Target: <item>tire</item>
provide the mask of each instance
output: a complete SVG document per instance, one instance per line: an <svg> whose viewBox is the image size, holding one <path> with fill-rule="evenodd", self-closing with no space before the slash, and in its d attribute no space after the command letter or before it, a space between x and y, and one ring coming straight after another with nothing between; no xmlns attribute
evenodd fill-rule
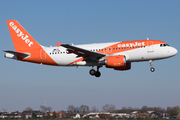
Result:
<svg viewBox="0 0 180 120"><path fill-rule="evenodd" d="M100 77L101 75L101 74L98 70L95 74L96 77Z"/></svg>
<svg viewBox="0 0 180 120"><path fill-rule="evenodd" d="M155 70L155 68L151 67L150 70L152 72L156 71Z"/></svg>
<svg viewBox="0 0 180 120"><path fill-rule="evenodd" d="M96 71L93 69L92 68L89 72L89 74L93 76L94 74L95 76Z"/></svg>

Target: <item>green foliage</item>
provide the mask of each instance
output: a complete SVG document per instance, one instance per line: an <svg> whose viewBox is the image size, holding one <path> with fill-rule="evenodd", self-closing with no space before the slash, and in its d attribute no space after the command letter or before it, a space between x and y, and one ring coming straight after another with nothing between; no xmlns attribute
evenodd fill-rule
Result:
<svg viewBox="0 0 180 120"><path fill-rule="evenodd" d="M53 118L56 118L57 115L55 111L53 113Z"/></svg>
<svg viewBox="0 0 180 120"><path fill-rule="evenodd" d="M37 118L36 112L35 114L33 111L32 116L32 118Z"/></svg>

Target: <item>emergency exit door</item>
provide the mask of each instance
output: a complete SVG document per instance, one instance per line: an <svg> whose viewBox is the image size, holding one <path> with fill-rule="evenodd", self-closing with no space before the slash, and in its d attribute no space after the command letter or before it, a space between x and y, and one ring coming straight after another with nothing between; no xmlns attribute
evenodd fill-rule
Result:
<svg viewBox="0 0 180 120"><path fill-rule="evenodd" d="M46 60L46 53L43 48L42 50L41 48L40 53L40 59L42 60Z"/></svg>

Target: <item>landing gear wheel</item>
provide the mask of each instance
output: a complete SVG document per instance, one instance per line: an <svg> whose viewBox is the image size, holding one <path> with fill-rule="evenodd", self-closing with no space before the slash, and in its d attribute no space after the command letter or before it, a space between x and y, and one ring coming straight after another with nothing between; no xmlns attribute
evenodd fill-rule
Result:
<svg viewBox="0 0 180 120"><path fill-rule="evenodd" d="M96 77L100 77L101 75L101 74L98 70L95 74Z"/></svg>
<svg viewBox="0 0 180 120"><path fill-rule="evenodd" d="M152 72L156 71L155 70L155 68L151 67L150 70Z"/></svg>
<svg viewBox="0 0 180 120"><path fill-rule="evenodd" d="M94 76L96 72L94 69L92 69L89 71L90 75Z"/></svg>
<svg viewBox="0 0 180 120"><path fill-rule="evenodd" d="M103 66L97 66L97 71L94 70L94 66L92 66L92 68L89 72L89 74L96 77L100 77L101 75L100 71L99 73L99 68Z"/></svg>
<svg viewBox="0 0 180 120"><path fill-rule="evenodd" d="M155 71L155 68L151 67L153 66L153 60L149 60L150 66L151 66L150 71L153 72Z"/></svg>

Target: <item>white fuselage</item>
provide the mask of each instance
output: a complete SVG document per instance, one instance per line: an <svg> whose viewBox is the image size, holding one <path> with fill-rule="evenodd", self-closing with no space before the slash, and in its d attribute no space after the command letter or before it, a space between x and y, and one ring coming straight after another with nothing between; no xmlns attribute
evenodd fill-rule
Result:
<svg viewBox="0 0 180 120"><path fill-rule="evenodd" d="M136 62L141 61L156 60L163 59L174 56L176 53L177 55L177 50L174 48L170 46L166 46L160 47L160 44L159 44L148 46L144 47L140 47L135 49L130 49L126 51L120 52L113 52L120 48L115 48L107 49L107 50L102 53L105 53L107 57L108 56L125 55L128 62ZM78 57L77 59L77 55L72 53L70 54L69 55L66 49L66 48L60 46L58 47L43 47L43 48L50 57L60 66L67 66L74 61L75 61L81 58ZM90 51L94 51L95 52L107 47L119 43L117 42L113 42L109 43L99 43L79 45L74 45L74 46L85 49ZM85 61L82 61L71 64L70 66L91 66L92 63L88 63ZM114 49L116 50L113 50Z"/></svg>

